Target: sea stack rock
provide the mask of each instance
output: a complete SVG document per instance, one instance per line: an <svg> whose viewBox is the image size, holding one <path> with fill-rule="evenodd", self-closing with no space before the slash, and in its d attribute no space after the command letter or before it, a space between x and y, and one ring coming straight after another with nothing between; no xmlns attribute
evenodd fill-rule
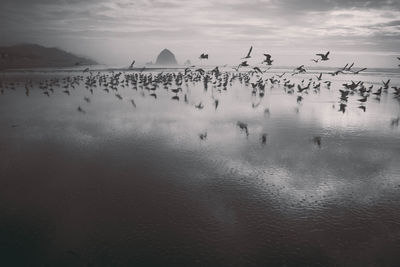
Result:
<svg viewBox="0 0 400 267"><path fill-rule="evenodd" d="M177 65L177 62L175 56L170 50L166 49L164 49L158 56L156 62L157 65Z"/></svg>

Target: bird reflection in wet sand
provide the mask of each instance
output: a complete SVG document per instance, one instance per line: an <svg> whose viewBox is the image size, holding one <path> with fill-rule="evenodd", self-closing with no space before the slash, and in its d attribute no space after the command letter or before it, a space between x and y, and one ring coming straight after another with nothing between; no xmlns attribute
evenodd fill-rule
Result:
<svg viewBox="0 0 400 267"><path fill-rule="evenodd" d="M245 132L245 133L248 138L249 134L248 125L245 123L238 121L237 124L238 127Z"/></svg>
<svg viewBox="0 0 400 267"><path fill-rule="evenodd" d="M290 78L284 71L280 74L268 72L270 68L264 67L272 65L272 55L267 53L263 54L264 58L260 67L246 61L252 58L253 45L251 46L245 57L238 59L239 64L234 68L236 72L220 70L220 66L202 68L191 66L185 67L182 71L178 69L170 72L166 68L159 72L155 71L145 71L146 67L134 69L135 59L125 71L95 71L85 68L82 73L73 74L63 78L48 79L38 82L38 87L48 98L59 88L66 96L71 96L71 91L82 85L93 97L84 96L83 100L90 105L97 89L107 93L114 91L115 98L124 101L120 90L131 88L134 92L138 91L142 97L151 96L156 102L164 94L171 93L170 98L179 106L181 93L184 99L183 103L194 106L198 110L205 109L204 100L194 102L189 101L190 85L201 85L206 96L211 91L212 105L216 111L221 105L220 98L224 97L223 92L233 87L234 82L238 82L246 88L250 88L251 106L255 110L262 106L265 98L268 99L279 90L285 94L294 96L298 107L294 107L296 114L300 113L299 107L307 104L305 100L312 94L318 95L323 90L332 90L333 94L338 95L339 112L344 114L349 110L359 109L366 113L370 96L374 96L375 101L380 101L383 93L387 94L392 87L393 98L400 99L400 87L391 84L391 79L384 80L381 87L375 91L374 84L368 84L360 80L352 80L344 82L340 87L326 76L329 72L332 76L361 74L367 68L359 68L355 70L354 63L349 63L333 72L323 71L314 72L306 70L305 65L301 65L293 69L291 75L296 77ZM1 95L6 90L16 90L18 84L0 80ZM316 54L320 58L311 60L318 63L330 60L329 52ZM24 83L25 95L30 97L33 86L32 79ZM238 120L237 126L249 137L248 125ZM399 119L395 118L391 122L392 129L398 126ZM267 134L261 132L261 143L266 144ZM321 137L314 137L313 142L321 147ZM208 54L202 53L199 58L203 60L208 60ZM264 116L270 116L270 108L264 108ZM77 111L85 115L84 107L78 106ZM207 139L207 132L199 135L201 140ZM128 100L135 109L136 103L132 98ZM353 105L351 101L355 101L357 105ZM333 109L337 106L332 104ZM308 75L301 78L301 75Z"/></svg>

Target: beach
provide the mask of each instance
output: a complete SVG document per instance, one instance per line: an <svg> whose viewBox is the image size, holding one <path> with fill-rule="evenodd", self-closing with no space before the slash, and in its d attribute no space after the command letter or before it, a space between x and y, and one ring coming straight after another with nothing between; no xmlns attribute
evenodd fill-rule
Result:
<svg viewBox="0 0 400 267"><path fill-rule="evenodd" d="M157 88L155 98L148 90L121 82L116 86L117 90L104 91L104 86L86 87L83 81L92 75L113 75L121 71L120 81L126 80L125 75L165 75L184 71L172 69L136 71L99 69L90 73L62 69L58 70L1 72L0 78L3 83L16 83L14 89L7 88L0 97L0 259L8 266L139 266L399 266L400 234L400 129L396 120L400 115L400 103L389 86L378 100L372 97L360 108L359 95L350 93L345 112L340 111L340 91L345 83L360 81L376 90L389 78L391 86L400 86L399 69L370 69L364 73L331 76L326 69L308 70L306 74L291 75L291 69L271 69L260 76L265 78L282 74L296 84L305 84L323 72L320 89L310 89L298 102L297 93L286 92L282 82L266 85L264 97L252 95L251 83L258 79L254 73L247 85L238 79L230 80L225 90L211 79L206 89L203 82L182 81L182 92L172 93L175 84ZM47 97L39 87L40 82L82 76L82 80L69 90L68 96L59 85ZM27 97L24 87L25 83L33 83ZM221 72L233 75L234 70L221 68ZM239 126L239 122L246 124L248 133ZM329 88L323 83L326 79L332 82Z"/></svg>

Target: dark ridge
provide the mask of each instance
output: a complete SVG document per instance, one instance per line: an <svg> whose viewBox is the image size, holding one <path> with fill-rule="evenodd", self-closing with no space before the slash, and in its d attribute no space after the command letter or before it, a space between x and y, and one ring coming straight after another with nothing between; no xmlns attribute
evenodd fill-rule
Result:
<svg viewBox="0 0 400 267"><path fill-rule="evenodd" d="M0 47L0 70L7 69L41 68L60 67L68 67L88 65L96 65L98 62L86 58L77 56L57 48L49 48L34 44L21 44L5 47Z"/></svg>

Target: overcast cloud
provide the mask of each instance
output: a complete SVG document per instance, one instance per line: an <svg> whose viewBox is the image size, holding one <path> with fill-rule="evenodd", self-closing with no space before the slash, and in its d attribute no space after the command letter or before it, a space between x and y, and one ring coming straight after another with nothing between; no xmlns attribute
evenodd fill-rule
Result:
<svg viewBox="0 0 400 267"><path fill-rule="evenodd" d="M361 65L396 66L395 55L400 54L400 1L380 0L375 1L317 0L255 0L251 1L235 0L218 1L206 0L137 0L133 1L123 0L107 1L101 0L0 0L0 41L2 45L18 43L37 43L48 46L56 46L71 52L88 56L105 64L127 64L133 58L142 63L153 61L162 48L168 48L175 53L179 62L190 59L196 64L198 55L203 52L210 53L210 63L216 64L235 63L245 54L250 45L254 46L255 56L268 52L273 54L277 65L295 65L309 59L317 52L332 51L332 60L326 64L339 65L354 58Z"/></svg>

